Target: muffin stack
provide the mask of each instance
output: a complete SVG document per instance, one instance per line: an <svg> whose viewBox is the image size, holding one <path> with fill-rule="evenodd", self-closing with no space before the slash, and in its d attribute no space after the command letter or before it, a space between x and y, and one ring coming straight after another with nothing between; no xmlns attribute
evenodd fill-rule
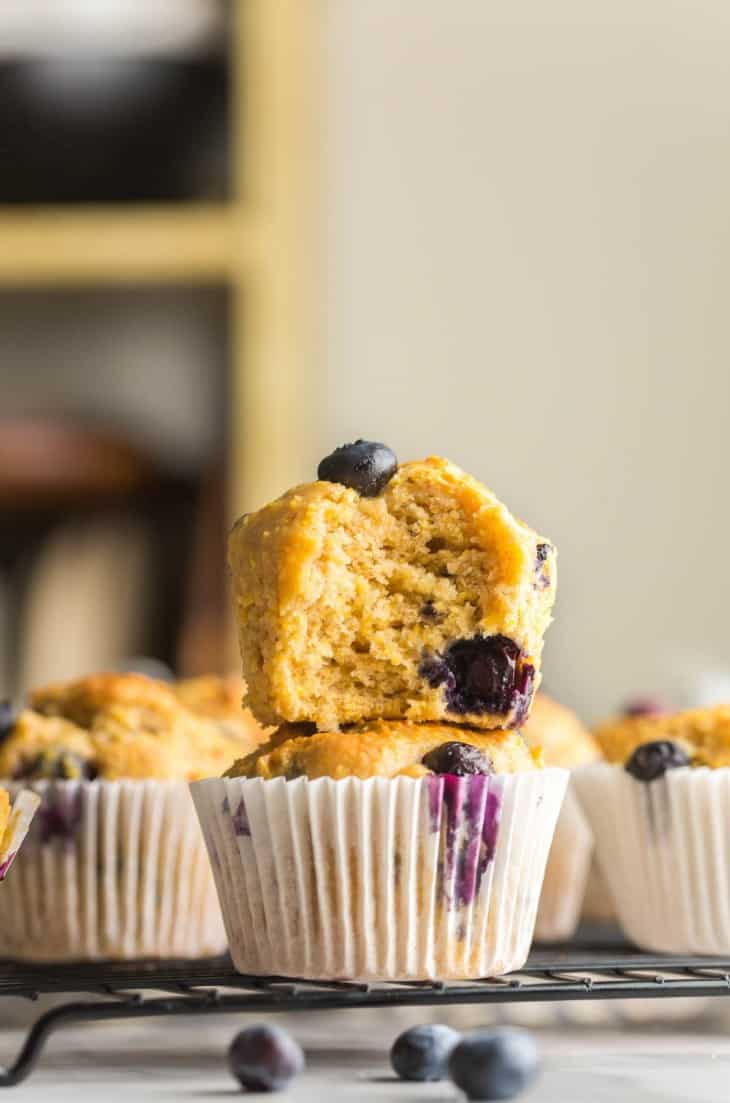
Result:
<svg viewBox="0 0 730 1103"><path fill-rule="evenodd" d="M399 465L386 446L360 441L339 449L320 464L318 482L294 488L258 512L242 517L231 534L230 557L248 705L259 723L278 728L270 742L241 759L222 780L197 783L192 788L210 852L234 960L240 971L325 978L393 979L495 975L521 966L529 950L544 868L567 777L563 770L544 769L539 750L531 752L516 728L526 720L540 675L540 658L555 592L555 548L513 517L486 487L441 458Z"/></svg>
<svg viewBox="0 0 730 1103"><path fill-rule="evenodd" d="M169 685L138 675L99 674L74 682L50 686L32 693L26 707L7 724L0 750L0 774L13 794L26 787L42 802L12 876L3 888L0 956L39 961L203 956L224 951L225 935L203 841L191 807L187 782L222 772L237 756L253 748L263 733L231 698L236 692L216 678Z"/></svg>

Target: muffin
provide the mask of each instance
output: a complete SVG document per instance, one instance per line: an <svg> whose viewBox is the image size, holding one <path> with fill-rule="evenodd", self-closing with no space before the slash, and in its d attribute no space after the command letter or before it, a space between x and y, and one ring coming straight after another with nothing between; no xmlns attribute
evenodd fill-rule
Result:
<svg viewBox="0 0 730 1103"><path fill-rule="evenodd" d="M556 583L556 553L552 544L513 517L492 492L447 460L435 457L400 465L387 447L360 441L337 450L319 466L320 481L293 488L268 506L239 519L230 537L229 556L248 705L261 724L310 723L324 732L372 718L465 724L480 728L519 726L528 715L534 689L539 685L543 635L550 621Z"/></svg>
<svg viewBox="0 0 730 1103"><path fill-rule="evenodd" d="M594 834L600 868L609 885L619 920L627 935L642 948L662 952L726 954L730 951L730 919L728 873L730 866L730 840L727 829L730 807L730 704L672 714L623 717L600 725L594 733L607 761L578 772L575 777L578 794Z"/></svg>
<svg viewBox="0 0 730 1103"><path fill-rule="evenodd" d="M573 790L569 787L559 817L547 865L535 930L538 941L560 941L572 937L578 925L590 870L593 848L592 835ZM575 712L540 692L534 700L531 716L522 730L529 747L543 752L546 764L572 770L595 761L601 755L596 742Z"/></svg>
<svg viewBox="0 0 730 1103"><path fill-rule="evenodd" d="M137 674L99 674L73 682L50 686L33 692L0 746L0 777L7 778L11 792L27 786L41 797L41 806L6 891L0 939L0 956L31 960L204 956L224 951L225 936L204 845L190 805L187 781L218 774L256 743L255 733L229 732L215 719L185 706L179 689Z"/></svg>
<svg viewBox="0 0 730 1103"><path fill-rule="evenodd" d="M191 788L209 850L235 967L243 973L287 975L315 979L401 980L469 978L501 974L522 966L530 947L544 868L568 775L565 770L544 768L539 753L531 752L517 730L481 731L458 725L382 719L315 734L300 725L283 726L270 742L233 765L222 779L194 782Z"/></svg>
<svg viewBox="0 0 730 1103"><path fill-rule="evenodd" d="M261 728L249 709L242 707L242 699L246 692L246 684L237 676L223 678L212 675L204 675L179 681L171 686L172 690L187 709L216 723L222 731L239 741L244 752L254 748L273 732L273 728Z"/></svg>
<svg viewBox="0 0 730 1103"><path fill-rule="evenodd" d="M36 794L26 791L20 791L11 806L10 796L7 790L0 788L0 881L5 879L26 836L33 818L40 802Z"/></svg>

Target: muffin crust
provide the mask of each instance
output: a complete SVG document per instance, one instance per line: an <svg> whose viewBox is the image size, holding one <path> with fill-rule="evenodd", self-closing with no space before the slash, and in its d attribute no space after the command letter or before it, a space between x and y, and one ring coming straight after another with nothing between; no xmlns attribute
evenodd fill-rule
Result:
<svg viewBox="0 0 730 1103"><path fill-rule="evenodd" d="M600 749L592 734L573 710L540 692L535 696L530 717L521 730L529 747L542 749L547 765L558 766L570 769L580 767L600 758Z"/></svg>
<svg viewBox="0 0 730 1103"><path fill-rule="evenodd" d="M10 734L0 747L0 776L12 778L50 777L64 779L101 777L108 780L133 778L192 780L218 775L245 750L252 750L259 740L252 735L228 731L215 719L185 707L174 687L137 674L97 674L78 681L49 686L31 693L28 707L20 713Z"/></svg>
<svg viewBox="0 0 730 1103"><path fill-rule="evenodd" d="M677 744L687 753L692 765L719 768L730 766L730 705L724 705L695 709L664 715L643 715L624 717L608 721L595 728L594 735L604 756L609 762L624 764L638 747L646 743L667 739Z"/></svg>
<svg viewBox="0 0 730 1103"><path fill-rule="evenodd" d="M491 762L495 773L510 773L540 768L542 764L540 753L529 750L519 731L482 731L446 724L380 720L353 726L341 731L307 733L302 726L286 725L279 729L271 741L235 763L226 773L226 777L292 778L305 777L312 779L327 777L334 779L408 776L415 777L427 776L432 773L422 762L423 757L442 744L454 741L468 744L481 750Z"/></svg>

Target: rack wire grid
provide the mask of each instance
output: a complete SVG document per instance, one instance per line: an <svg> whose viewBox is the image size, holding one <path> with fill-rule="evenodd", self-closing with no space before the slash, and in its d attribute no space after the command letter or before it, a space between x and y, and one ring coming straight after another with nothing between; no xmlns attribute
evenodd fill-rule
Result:
<svg viewBox="0 0 730 1103"><path fill-rule="evenodd" d="M523 969L504 977L477 981L372 983L302 980L294 978L245 976L237 973L227 958L199 961L96 963L37 966L17 963L0 963L0 996L35 1000L46 994L93 997L66 1002L43 1013L31 1027L13 1064L0 1070L0 1087L16 1086L32 1072L48 1038L58 1027L75 1023L186 1014L234 1012L260 1013L336 1010L351 1008L543 1002L730 995L730 958L657 955L585 947L534 951Z"/></svg>

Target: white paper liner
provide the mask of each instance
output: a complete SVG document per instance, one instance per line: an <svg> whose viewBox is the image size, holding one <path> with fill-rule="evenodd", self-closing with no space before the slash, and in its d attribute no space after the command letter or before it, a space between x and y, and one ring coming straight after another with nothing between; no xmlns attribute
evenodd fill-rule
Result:
<svg viewBox="0 0 730 1103"><path fill-rule="evenodd" d="M619 765L599 764L575 772L576 789L594 833L598 860L612 895L620 923L628 937L641 947L659 952L730 954L730 769L682 768L668 771L664 777L648 784L638 782Z"/></svg>
<svg viewBox="0 0 730 1103"><path fill-rule="evenodd" d="M568 777L567 770L553 769L493 777L312 780L215 779L190 785L211 858L235 966L241 973L372 980L467 978L501 974L523 965L530 947L546 860Z"/></svg>
<svg viewBox="0 0 730 1103"><path fill-rule="evenodd" d="M20 790L16 795L11 807L8 823L0 841L0 881L4 880L10 869L27 834L36 811L40 803L40 799L36 794L26 790Z"/></svg>
<svg viewBox="0 0 730 1103"><path fill-rule="evenodd" d="M206 851L185 781L134 781L43 781L23 783L41 796L41 805L8 881L3 885L0 930L0 957L39 961L189 957L201 957L222 953L227 943ZM11 794L20 787L7 784Z"/></svg>
<svg viewBox="0 0 730 1103"><path fill-rule="evenodd" d="M535 938L539 941L549 942L569 939L574 933L579 923L593 852L593 836L571 785L566 794L559 816L546 868L535 929Z"/></svg>

